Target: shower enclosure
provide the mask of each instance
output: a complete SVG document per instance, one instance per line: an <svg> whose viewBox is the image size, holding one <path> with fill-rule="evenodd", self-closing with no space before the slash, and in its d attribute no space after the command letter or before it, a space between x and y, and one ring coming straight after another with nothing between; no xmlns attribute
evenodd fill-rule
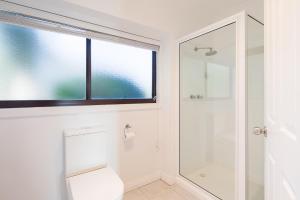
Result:
<svg viewBox="0 0 300 200"><path fill-rule="evenodd" d="M181 39L179 43L179 144L179 178L199 188L202 193L212 199L233 200L264 200L263 182L264 178L264 137L253 133L253 129L257 131L263 126L263 112L264 108L263 101L264 96L263 63L263 24L246 13L242 12Z"/></svg>

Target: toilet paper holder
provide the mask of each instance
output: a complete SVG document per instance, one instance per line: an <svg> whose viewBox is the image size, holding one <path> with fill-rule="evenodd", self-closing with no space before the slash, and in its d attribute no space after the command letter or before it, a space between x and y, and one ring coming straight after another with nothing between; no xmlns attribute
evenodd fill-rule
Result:
<svg viewBox="0 0 300 200"><path fill-rule="evenodd" d="M130 139L135 137L135 132L131 132L128 130L132 128L133 127L129 124L126 124L124 130L124 141L126 141Z"/></svg>
<svg viewBox="0 0 300 200"><path fill-rule="evenodd" d="M132 128L130 124L126 124L125 126L125 130Z"/></svg>

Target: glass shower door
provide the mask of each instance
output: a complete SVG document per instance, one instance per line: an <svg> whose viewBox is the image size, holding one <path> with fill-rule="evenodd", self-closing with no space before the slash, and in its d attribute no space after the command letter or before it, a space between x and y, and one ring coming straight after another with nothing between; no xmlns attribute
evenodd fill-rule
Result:
<svg viewBox="0 0 300 200"><path fill-rule="evenodd" d="M235 148L236 144L235 117L235 102L236 54L236 24L232 23L218 29L184 42L180 44L180 159L179 174L218 198L225 200L233 200L235 192Z"/></svg>

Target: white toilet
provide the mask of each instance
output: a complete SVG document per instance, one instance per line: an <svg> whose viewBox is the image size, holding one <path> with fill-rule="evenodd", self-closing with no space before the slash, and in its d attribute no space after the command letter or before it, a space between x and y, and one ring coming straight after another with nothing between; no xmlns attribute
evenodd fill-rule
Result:
<svg viewBox="0 0 300 200"><path fill-rule="evenodd" d="M98 126L96 127L92 127L77 129L65 130L65 165L66 181L68 192L68 200L123 200L124 187L123 183L119 177L113 169L107 166L107 141L108 133Z"/></svg>

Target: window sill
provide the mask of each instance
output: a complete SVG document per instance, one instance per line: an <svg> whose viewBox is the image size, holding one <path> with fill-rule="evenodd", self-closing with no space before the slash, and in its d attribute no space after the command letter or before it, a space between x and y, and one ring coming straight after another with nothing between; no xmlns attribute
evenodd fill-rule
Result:
<svg viewBox="0 0 300 200"><path fill-rule="evenodd" d="M37 107L15 108L4 108L0 109L0 119L23 118L33 118L47 116L58 116L65 115L88 114L92 113L111 112L133 111L154 110L159 110L160 108L159 103L141 103L137 104L120 104L98 105L92 105L86 106L82 105L72 106L47 107Z"/></svg>

